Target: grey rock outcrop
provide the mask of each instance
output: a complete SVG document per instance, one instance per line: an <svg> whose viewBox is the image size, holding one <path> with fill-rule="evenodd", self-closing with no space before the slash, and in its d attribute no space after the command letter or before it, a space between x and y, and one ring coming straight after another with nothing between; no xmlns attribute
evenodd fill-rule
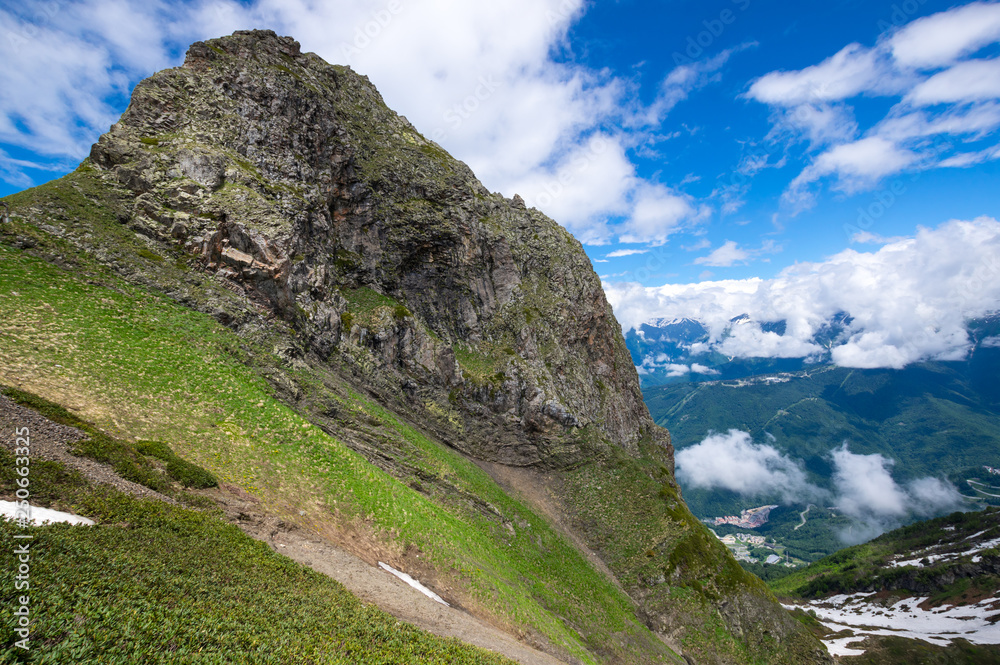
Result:
<svg viewBox="0 0 1000 665"><path fill-rule="evenodd" d="M651 422L619 327L581 245L564 229L516 196L512 201L487 191L469 170L390 109L365 77L300 51L297 41L266 31L249 31L191 46L182 67L157 73L137 86L127 113L93 148L90 162L136 195L131 227L151 237L181 243L207 267L295 326L311 350L321 355L363 353L382 371L398 374L398 384L432 388L484 435L464 444L478 457L509 464L566 467L592 457L609 445L635 454L639 439L651 436L670 457L669 435Z"/></svg>

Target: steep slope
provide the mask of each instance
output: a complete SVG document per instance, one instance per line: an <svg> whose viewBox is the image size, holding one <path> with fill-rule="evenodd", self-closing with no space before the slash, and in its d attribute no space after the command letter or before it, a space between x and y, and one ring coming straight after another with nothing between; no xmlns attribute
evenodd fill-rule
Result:
<svg viewBox="0 0 1000 665"><path fill-rule="evenodd" d="M341 585L277 554L212 514L181 507L178 501L191 505L212 505L211 492L191 493L170 482L177 461L162 443L150 442L134 447L48 402L16 390L5 390L17 403L0 394L0 429L6 433L17 430L21 440L0 438L0 494L12 497L21 485L25 442L30 450L30 501L88 514L99 525L83 528L58 524L31 526L0 519L0 532L9 543L27 544L27 572L16 572L25 559L11 547L0 554L5 588L26 591L30 630L21 634L12 620L0 625L0 661L7 663L168 663L191 662L260 663L463 663L510 665L510 659L415 630L376 608L362 604ZM185 486L205 489L204 471L183 462ZM165 474L155 464L158 457L168 457ZM80 455L50 453L66 446ZM148 486L117 476L119 472Z"/></svg>
<svg viewBox="0 0 1000 665"><path fill-rule="evenodd" d="M675 658L654 633L698 663L825 661L821 647L779 607L760 582L744 573L683 505L674 481L669 436L650 419L619 327L578 241L539 212L485 190L468 170L391 111L364 77L299 51L298 43L263 30L192 45L183 67L159 73L136 86L129 109L73 175L12 197L13 221L3 232L3 317L29 312L20 325L6 325L0 378L77 407L98 423L119 428L128 436L169 441L185 455L253 493L269 511L359 552L383 551L398 567L419 566L450 599L573 660L585 662L671 662ZM617 579L609 579L543 517L528 492L512 497L468 458L541 473L570 533L598 554Z"/></svg>
<svg viewBox="0 0 1000 665"><path fill-rule="evenodd" d="M959 513L915 524L882 535L867 543L843 550L771 584L774 590L819 620L817 630L833 643L846 662L898 663L921 662L948 663L1000 663L1000 632L997 628L1000 606L1000 509L990 508L978 513Z"/></svg>

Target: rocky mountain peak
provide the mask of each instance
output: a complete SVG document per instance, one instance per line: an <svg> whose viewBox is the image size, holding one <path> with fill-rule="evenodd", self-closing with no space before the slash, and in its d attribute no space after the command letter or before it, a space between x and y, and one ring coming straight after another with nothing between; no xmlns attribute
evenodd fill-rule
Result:
<svg viewBox="0 0 1000 665"><path fill-rule="evenodd" d="M192 45L181 67L160 72L138 84L126 114L93 148L90 165L134 194L134 208L123 222L151 239L182 245L198 265L258 306L292 324L304 352L349 363L356 371L377 377L386 390L441 414L466 432L472 427L480 434L455 441L476 457L512 464L565 468L614 447L635 454L642 439L655 443L670 463L669 435L654 425L642 400L637 374L601 285L578 241L542 212L488 191L465 166L388 108L367 78L301 50L296 40L256 29Z"/></svg>

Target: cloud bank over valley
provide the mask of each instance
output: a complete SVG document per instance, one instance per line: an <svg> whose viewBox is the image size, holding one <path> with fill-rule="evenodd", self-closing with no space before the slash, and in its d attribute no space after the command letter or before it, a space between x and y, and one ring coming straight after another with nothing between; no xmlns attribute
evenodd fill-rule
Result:
<svg viewBox="0 0 1000 665"><path fill-rule="evenodd" d="M828 452L833 471L827 487L810 480L801 460L794 459L770 444L756 443L748 432L732 429L725 433L710 432L701 442L676 452L677 478L686 489L727 490L747 498L778 499L785 505L804 505L821 502L856 520L857 527L839 535L847 543L861 542L900 525L909 518L933 516L960 509L964 502L957 489L948 480L927 476L900 483L892 475L894 461L879 454L858 454L851 452L847 442Z"/></svg>
<svg viewBox="0 0 1000 665"><path fill-rule="evenodd" d="M648 287L635 283L605 283L605 289L624 330L635 328L655 317L695 319L708 329L708 340L689 345L690 356L714 351L731 357L798 358L825 359L848 368L900 368L921 360L964 360L975 344L967 329L968 320L993 314L1000 308L1000 221L986 216L969 221L951 220L935 228L920 228L913 237L881 239L868 234L863 240L885 241L882 247L870 253L847 249L821 262L804 262L789 266L772 279L728 280ZM843 330L824 340L832 320L843 321ZM784 322L783 333L761 327L761 323ZM748 314L747 324L733 325L733 318Z"/></svg>

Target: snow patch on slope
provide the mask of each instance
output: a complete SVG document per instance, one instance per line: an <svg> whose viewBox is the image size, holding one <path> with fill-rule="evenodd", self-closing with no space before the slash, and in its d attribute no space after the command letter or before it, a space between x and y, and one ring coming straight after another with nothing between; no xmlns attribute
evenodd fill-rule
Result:
<svg viewBox="0 0 1000 665"><path fill-rule="evenodd" d="M871 597L874 593L857 593L848 595L843 594L798 605L783 605L788 609L802 609L812 614L825 626L833 632L852 631L855 635L823 641L832 655L860 655L864 650L852 649L849 645L870 635L891 636L922 640L940 646L946 646L954 639L961 638L975 644L1000 644L1000 624L994 623L1000 613L1000 598L989 598L973 604L959 606L947 605L926 610L921 608L927 597L906 598L889 605L881 604Z"/></svg>
<svg viewBox="0 0 1000 665"><path fill-rule="evenodd" d="M409 575L395 569L379 560L378 564L381 568L394 575L409 585L437 602L450 607L450 605L439 596L421 583Z"/></svg>
<svg viewBox="0 0 1000 665"><path fill-rule="evenodd" d="M5 501L0 501L0 515L7 518L17 520L24 519L34 525L40 525L44 523L66 522L72 524L94 525L94 521L84 517L60 511L39 507L29 506L27 513L20 509L17 502Z"/></svg>

